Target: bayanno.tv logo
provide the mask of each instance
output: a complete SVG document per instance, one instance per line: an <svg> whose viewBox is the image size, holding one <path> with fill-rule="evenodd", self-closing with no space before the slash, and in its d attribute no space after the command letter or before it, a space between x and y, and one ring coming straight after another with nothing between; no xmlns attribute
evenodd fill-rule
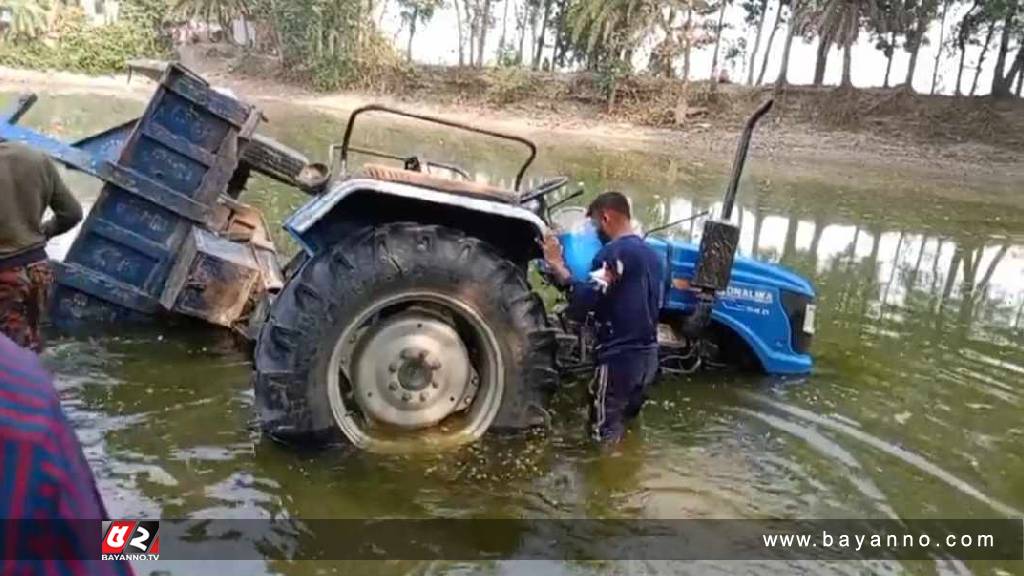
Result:
<svg viewBox="0 0 1024 576"><path fill-rule="evenodd" d="M101 560L159 560L159 521L113 520L115 521L103 521L102 525Z"/></svg>

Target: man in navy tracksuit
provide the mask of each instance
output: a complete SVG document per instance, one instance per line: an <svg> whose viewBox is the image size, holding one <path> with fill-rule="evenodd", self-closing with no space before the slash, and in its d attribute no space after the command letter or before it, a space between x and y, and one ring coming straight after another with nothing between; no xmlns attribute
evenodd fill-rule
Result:
<svg viewBox="0 0 1024 576"><path fill-rule="evenodd" d="M596 355L598 366L591 388L590 424L592 435L599 441L616 442L622 438L627 422L637 416L646 399L646 390L656 377L658 368L657 328L664 280L663 266L657 255L632 229L629 201L618 192L607 192L597 197L590 205L587 213L604 245L592 262L590 279L586 282L572 281L557 239L552 236L545 239L545 258L555 280L569 289L569 316L580 321L593 312L597 333Z"/></svg>

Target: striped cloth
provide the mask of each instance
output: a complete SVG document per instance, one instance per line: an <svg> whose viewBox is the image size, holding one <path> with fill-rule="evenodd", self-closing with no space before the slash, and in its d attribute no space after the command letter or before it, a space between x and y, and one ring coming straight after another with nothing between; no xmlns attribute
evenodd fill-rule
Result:
<svg viewBox="0 0 1024 576"><path fill-rule="evenodd" d="M106 513L91 472L74 432L64 416L52 380L34 355L0 335L0 488L0 574L5 576L26 575L132 575L130 565L122 562L99 561L101 533L100 521L106 518Z"/></svg>

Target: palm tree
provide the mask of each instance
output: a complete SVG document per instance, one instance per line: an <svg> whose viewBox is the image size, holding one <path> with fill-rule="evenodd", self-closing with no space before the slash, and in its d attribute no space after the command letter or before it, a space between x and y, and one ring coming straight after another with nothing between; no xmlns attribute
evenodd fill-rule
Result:
<svg viewBox="0 0 1024 576"><path fill-rule="evenodd" d="M809 18L816 6L818 0L792 0L789 4L790 13L788 29L779 74L776 81L776 88L780 88L788 84L788 70L792 44L796 35L803 35L809 31Z"/></svg>
<svg viewBox="0 0 1024 576"><path fill-rule="evenodd" d="M1023 15L1022 10L1024 6L1020 0L1002 0L1002 2L994 2L993 16L1000 17L1004 20L1001 39L992 81L991 94L996 97L1010 97L1012 84L1019 72L1024 66L1024 45L1018 48L1017 55L1009 63L1007 59L1010 45L1011 35L1016 35L1017 28L1020 23L1018 18ZM1005 67L1010 64L1009 70Z"/></svg>
<svg viewBox="0 0 1024 576"><path fill-rule="evenodd" d="M579 0L570 7L567 16L567 23L572 33L572 41L580 46L592 65L596 59L606 59L629 63L629 56L655 26L659 23L661 5L655 0Z"/></svg>
<svg viewBox="0 0 1024 576"><path fill-rule="evenodd" d="M833 43L843 49L843 69L841 87L852 87L851 71L852 65L851 48L858 40L862 18L867 18L875 22L881 22L879 3L875 0L825 0L818 10L812 13L810 26L819 37L818 65L816 69L815 84L819 86L822 82L829 49Z"/></svg>
<svg viewBox="0 0 1024 576"><path fill-rule="evenodd" d="M940 34L938 46L936 53L932 79L931 83L930 94L934 95L936 88L938 76L938 72L944 43L946 20L951 1L952 0L944 0L943 5L942 14L940 22Z"/></svg>
<svg viewBox="0 0 1024 576"><path fill-rule="evenodd" d="M780 0L775 16L773 25L767 41L761 65L756 84L760 85L763 81L764 76L768 61L773 45L774 40L781 23L781 18L784 6L788 4L788 0Z"/></svg>
<svg viewBox="0 0 1024 576"><path fill-rule="evenodd" d="M712 61L712 70L713 80L718 77L718 60L720 48L722 33L724 29L724 17L726 9L731 2L731 0L719 0L719 15L717 24L714 29L715 37L715 43Z"/></svg>
<svg viewBox="0 0 1024 576"><path fill-rule="evenodd" d="M248 6L245 0L176 0L173 10L189 18L202 18L208 25L212 22L218 23L224 31L226 38L232 38L229 33L231 20L239 16L244 16L248 14Z"/></svg>
<svg viewBox="0 0 1024 576"><path fill-rule="evenodd" d="M407 60L412 62L412 51L413 41L417 28L418 24L425 24L432 19L437 8L441 7L441 0L398 0L400 11L400 18L403 24L409 26L409 33L406 52Z"/></svg>
<svg viewBox="0 0 1024 576"><path fill-rule="evenodd" d="M976 92L981 72L984 66L985 60L994 36L997 26L996 22L991 22L983 42L982 43L982 47L977 64L975 68L975 72L970 90L969 95L974 96Z"/></svg>
<svg viewBox="0 0 1024 576"><path fill-rule="evenodd" d="M913 80L915 75L920 48L924 43L928 28L938 4L937 0L907 0L907 13L913 15L914 25L907 30L907 48L910 52L910 59L904 84L904 88L909 91L913 91Z"/></svg>
<svg viewBox="0 0 1024 576"><path fill-rule="evenodd" d="M48 30L48 20L47 16L51 7L49 0L5 0L0 3L0 11L8 11L10 20L7 35L13 39L34 39Z"/></svg>
<svg viewBox="0 0 1024 576"><path fill-rule="evenodd" d="M752 86L755 77L756 59L763 33L768 7L768 0L757 0L752 2L748 1L743 6L747 13L747 23L756 26L755 37L749 60L748 71L747 84Z"/></svg>

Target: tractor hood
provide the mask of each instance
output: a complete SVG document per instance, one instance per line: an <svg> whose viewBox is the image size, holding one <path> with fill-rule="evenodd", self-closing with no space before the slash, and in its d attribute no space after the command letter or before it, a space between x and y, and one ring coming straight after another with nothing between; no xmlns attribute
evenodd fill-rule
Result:
<svg viewBox="0 0 1024 576"><path fill-rule="evenodd" d="M815 294L813 287L807 280L782 265L758 261L748 257L737 256L734 261L731 283L768 286L814 298ZM666 256L666 262L670 262L672 278L692 278L700 247L691 243L667 242L661 239L647 239L648 244L659 253Z"/></svg>

